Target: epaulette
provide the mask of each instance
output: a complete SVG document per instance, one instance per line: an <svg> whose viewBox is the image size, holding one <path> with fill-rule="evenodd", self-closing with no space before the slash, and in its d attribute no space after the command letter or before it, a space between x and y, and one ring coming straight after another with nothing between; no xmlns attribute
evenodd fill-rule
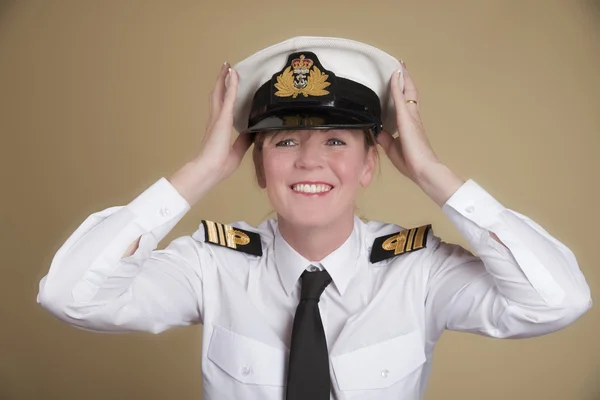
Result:
<svg viewBox="0 0 600 400"><path fill-rule="evenodd" d="M373 244L370 256L370 262L375 263L393 257L406 253L426 248L427 240L427 234L431 228L431 224L427 224L419 227L409 229L405 229L399 232L381 236L375 239Z"/></svg>
<svg viewBox="0 0 600 400"><path fill-rule="evenodd" d="M256 256L262 256L262 244L259 234L212 221L202 220L205 231L205 241L217 245L225 247Z"/></svg>

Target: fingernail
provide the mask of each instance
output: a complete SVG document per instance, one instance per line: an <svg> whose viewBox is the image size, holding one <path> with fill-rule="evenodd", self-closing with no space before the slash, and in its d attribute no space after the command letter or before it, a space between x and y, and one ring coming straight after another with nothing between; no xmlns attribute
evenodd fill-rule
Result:
<svg viewBox="0 0 600 400"><path fill-rule="evenodd" d="M232 69L230 68L228 68L228 76L232 75L231 74Z"/></svg>

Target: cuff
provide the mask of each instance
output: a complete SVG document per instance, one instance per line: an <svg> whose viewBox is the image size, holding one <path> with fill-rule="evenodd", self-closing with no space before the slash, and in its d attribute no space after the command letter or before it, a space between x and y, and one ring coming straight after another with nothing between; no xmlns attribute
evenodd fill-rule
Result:
<svg viewBox="0 0 600 400"><path fill-rule="evenodd" d="M462 215L464 217L472 221L482 228L490 227L493 223L497 221L498 215L506 208L474 181L469 179L447 200L442 209L448 216L450 208Z"/></svg>
<svg viewBox="0 0 600 400"><path fill-rule="evenodd" d="M137 216L136 222L148 232L166 223L176 216L180 216L190 210L190 205L185 199L166 178L162 177L126 206L128 209Z"/></svg>
<svg viewBox="0 0 600 400"><path fill-rule="evenodd" d="M477 254L483 254L489 246L503 255L505 259L514 259L529 283L546 303L552 306L561 304L565 295L564 291L556 282L548 270L542 263L536 252L541 250L530 244L525 245L529 226L522 220L524 230L511 229L506 223L501 214L507 209L474 181L468 180L449 198L442 208L445 213L471 245ZM497 270L493 263L486 263L486 269L493 275L505 281L518 281L517 276L510 277L510 271L504 270ZM489 232L494 232L508 249L502 249L500 244L496 242L489 236Z"/></svg>

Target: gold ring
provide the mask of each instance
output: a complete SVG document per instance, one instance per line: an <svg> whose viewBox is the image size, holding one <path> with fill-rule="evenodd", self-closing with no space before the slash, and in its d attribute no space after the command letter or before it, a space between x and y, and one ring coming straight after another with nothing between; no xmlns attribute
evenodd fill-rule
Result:
<svg viewBox="0 0 600 400"><path fill-rule="evenodd" d="M417 101L415 100L407 100L406 103L412 103L417 104Z"/></svg>

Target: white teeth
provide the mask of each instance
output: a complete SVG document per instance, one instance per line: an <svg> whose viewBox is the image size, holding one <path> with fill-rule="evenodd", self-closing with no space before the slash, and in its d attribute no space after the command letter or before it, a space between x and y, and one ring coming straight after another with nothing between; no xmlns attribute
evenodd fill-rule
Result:
<svg viewBox="0 0 600 400"><path fill-rule="evenodd" d="M298 192L311 193L320 193L329 191L333 188L331 186L323 184L298 184L293 186L293 190Z"/></svg>

